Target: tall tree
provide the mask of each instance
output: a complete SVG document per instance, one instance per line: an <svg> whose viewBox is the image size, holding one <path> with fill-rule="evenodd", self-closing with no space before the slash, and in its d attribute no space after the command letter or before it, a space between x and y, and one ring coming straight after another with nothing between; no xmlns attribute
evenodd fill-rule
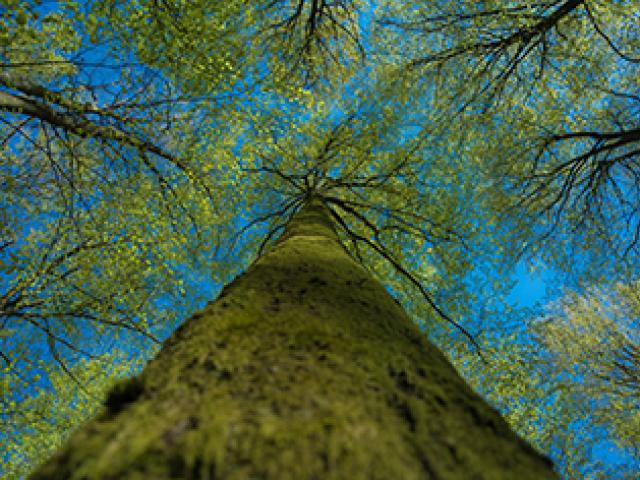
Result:
<svg viewBox="0 0 640 480"><path fill-rule="evenodd" d="M269 252L258 258L245 273L225 287L219 299L181 325L139 377L130 380L110 392L103 414L73 436L68 445L30 478L207 478L467 478L556 478L549 463L511 432L503 420L468 388L442 354L429 344L379 282L343 248L331 217L340 218L314 186L301 201L302 207L293 217Z"/></svg>

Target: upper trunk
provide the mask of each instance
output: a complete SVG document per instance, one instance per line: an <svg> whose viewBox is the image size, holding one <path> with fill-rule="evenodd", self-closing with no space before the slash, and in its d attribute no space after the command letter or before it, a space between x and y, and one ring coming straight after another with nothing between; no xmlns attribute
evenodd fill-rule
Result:
<svg viewBox="0 0 640 480"><path fill-rule="evenodd" d="M555 479L550 463L512 432L498 413L472 392L440 352L429 343L380 283L343 250L327 211L320 201L313 199L293 219L276 245L223 290L219 298L184 323L166 342L161 351L137 378L124 383L110 393L104 413L75 433L65 448L34 474L33 479L169 479L385 479Z"/></svg>

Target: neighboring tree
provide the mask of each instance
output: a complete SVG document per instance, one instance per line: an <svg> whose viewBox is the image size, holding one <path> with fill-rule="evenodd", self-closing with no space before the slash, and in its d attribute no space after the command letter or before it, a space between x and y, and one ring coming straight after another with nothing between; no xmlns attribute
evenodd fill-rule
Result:
<svg viewBox="0 0 640 480"><path fill-rule="evenodd" d="M55 11L43 11L39 2L6 2L0 3L0 199L2 226L0 233L0 355L6 367L13 362L8 352L18 340L13 334L30 332L32 342L46 344L52 357L64 369L79 358L103 353L119 330L135 331L149 339L167 334L180 317L175 311L195 298L184 301L185 268L225 275L224 267L215 269L215 238L230 228L228 220L236 207L228 193L237 170L235 159L221 153L226 131L237 127L228 116L222 126L213 121L218 104L211 98L181 91L153 65L141 63L124 39L102 31L105 22L92 10L80 11L74 2L60 2ZM224 93L219 84L229 77L216 65L206 71L209 85ZM216 176L215 192L209 179ZM209 136L218 140L202 142Z"/></svg>
<svg viewBox="0 0 640 480"><path fill-rule="evenodd" d="M451 351L455 364L459 366L466 379L503 413L511 426L542 451L550 451L563 478L599 478L627 480L635 478L640 464L639 412L640 384L640 339L638 335L639 302L637 281L627 285L617 284L609 288L592 288L585 295L570 291L558 301L546 307L544 316L534 321L517 323L510 328L510 335L498 330L478 339L491 362L487 366L463 351ZM595 459L606 449L615 449L612 455L619 460L614 465Z"/></svg>
<svg viewBox="0 0 640 480"><path fill-rule="evenodd" d="M540 2L456 2L452 1L404 2L382 1L379 18L381 53L398 65L398 83L427 92L442 113L435 117L432 109L424 120L425 132L432 133L434 119L443 124L439 131L443 142L466 145L460 154L482 158L487 170L495 172L496 200L510 210L520 211L523 218L540 217L540 224L527 245L568 243L576 250L608 250L610 265L627 261L633 273L640 250L640 195L639 168L640 139L639 108L640 38L637 27L640 4L636 1L563 0ZM550 259L555 248L544 249L540 253ZM556 264L567 264L567 258L561 258Z"/></svg>
<svg viewBox="0 0 640 480"><path fill-rule="evenodd" d="M616 284L608 288L593 288L583 295L572 293L565 295L544 319L538 322L534 327L541 345L545 352L543 360L547 363L550 371L562 372L573 379L575 393L589 398L592 419L610 430L612 441L640 459L640 335L640 285L637 281L630 284Z"/></svg>
<svg viewBox="0 0 640 480"><path fill-rule="evenodd" d="M337 82L349 77L365 59L366 53L360 30L361 12L366 3L362 0L277 0L264 2L255 2L256 18L250 15L251 20L261 26L253 40L264 44L265 48L257 51L257 57L272 59L271 70L276 79L291 82L292 76L308 86L320 81Z"/></svg>
<svg viewBox="0 0 640 480"><path fill-rule="evenodd" d="M0 402L2 406L2 412L0 416L0 456L2 463L0 474L1 478L14 479L23 478L37 465L43 462L61 446L76 427L96 414L107 391L117 379L136 372L141 366L139 361L114 349L107 355L89 360L82 360L72 367L74 382L67 373L53 365L43 365L42 368L47 374L34 385L32 377L28 377L28 382L24 380L25 369L11 371L8 367L4 372L0 386Z"/></svg>

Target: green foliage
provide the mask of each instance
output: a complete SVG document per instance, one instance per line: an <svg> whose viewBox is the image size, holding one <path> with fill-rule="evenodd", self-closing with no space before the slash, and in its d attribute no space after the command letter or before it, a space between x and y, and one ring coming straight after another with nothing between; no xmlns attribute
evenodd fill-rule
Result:
<svg viewBox="0 0 640 480"><path fill-rule="evenodd" d="M638 283L617 284L609 288L592 288L585 294L570 292L546 308L546 315L529 323L528 327L513 325L509 334L499 330L483 339L483 347L491 361L485 365L463 351L452 354L453 360L470 383L503 413L513 428L542 451L555 452L557 468L565 478L589 478L630 479L636 476L639 443L638 402L640 363L640 340L638 336ZM613 447L619 448L613 454L621 459L615 466L593 458L593 450L602 452Z"/></svg>
<svg viewBox="0 0 640 480"><path fill-rule="evenodd" d="M567 452L562 468L570 479L586 468L589 446L560 433L576 426L570 415L599 405L592 417L626 446L633 444L636 421L626 414L633 394L605 393L599 378L617 378L627 343L620 316L631 318L632 298L621 286L603 302L613 313L598 317L594 291L585 300L565 298L563 321L511 336L501 320L478 314L502 302L512 265L525 255L586 280L620 277L637 272L640 224L638 57L638 1L466 2L415 2L342 0L210 1L161 0L58 2L0 1L0 359L13 383L18 373L25 381L24 397L11 397L26 408L36 374L62 382L58 368L72 372L90 357L108 352L126 330L143 342L163 337L211 292L196 288L194 278L226 282L269 247L293 214L311 193L327 201L345 247L398 297L412 317L452 351L463 371L541 450ZM468 335L489 329L497 334L478 339L492 363L489 369L462 351L456 331ZM579 394L559 388L568 370L587 380ZM596 371L586 366L596 343L604 348ZM69 396L75 383L55 387ZM564 352L555 340L562 338L572 348ZM36 453L23 453L25 466Z"/></svg>
<svg viewBox="0 0 640 480"><path fill-rule="evenodd" d="M540 325L536 325L537 334L545 353L544 359L550 370L564 373L574 379L576 393L589 398L594 420L610 429L613 442L633 452L636 456L640 455L640 405L638 399L640 388L640 337L638 337L640 313L640 285L637 281L630 284L615 284L608 288L591 288L583 297L571 292L562 298Z"/></svg>
<svg viewBox="0 0 640 480"><path fill-rule="evenodd" d="M75 67L65 58L79 49L81 40L72 27L69 17L75 10L73 2L61 2L60 9L41 16L36 7L38 2L30 2L5 0L0 3L0 59L3 69L3 77L5 72L14 69L23 69L36 81L50 81L56 77L75 73Z"/></svg>
<svg viewBox="0 0 640 480"><path fill-rule="evenodd" d="M108 355L80 361L71 368L74 380L67 373L53 366L41 365L47 379L24 378L34 366L5 368L0 386L0 402L2 406L0 444L0 457L2 461L0 472L2 478L13 479L24 478L34 467L49 458L67 439L75 429L98 412L104 396L116 379L133 374L142 366L142 357L132 359L118 350L112 350ZM37 382L34 388L33 381Z"/></svg>
<svg viewBox="0 0 640 480"><path fill-rule="evenodd" d="M245 2L236 0L223 2L191 2L170 0L162 1L141 0L129 2L109 0L96 2L86 2L84 9L78 16L78 21L83 23L92 42L98 44L109 40L115 48L123 48L132 52L138 60L148 66L162 71L177 89L203 95L218 95L235 87L240 78L245 60L245 48L237 33L244 23Z"/></svg>
<svg viewBox="0 0 640 480"><path fill-rule="evenodd" d="M475 159L494 175L493 187L497 209L520 221L520 228L526 228L534 217L537 223L526 244L560 269L569 264L567 249L593 261L592 272L604 265L620 270L622 261L637 261L638 201L637 163L639 142L637 82L640 53L640 37L636 28L639 6L636 1L610 2L570 0L538 3L493 1L489 2L380 2L378 31L380 54L397 65L396 83L403 88L428 97L429 107L423 121L425 134L432 134L433 122L446 124L443 142L466 145L461 154ZM610 255L592 255L606 249Z"/></svg>

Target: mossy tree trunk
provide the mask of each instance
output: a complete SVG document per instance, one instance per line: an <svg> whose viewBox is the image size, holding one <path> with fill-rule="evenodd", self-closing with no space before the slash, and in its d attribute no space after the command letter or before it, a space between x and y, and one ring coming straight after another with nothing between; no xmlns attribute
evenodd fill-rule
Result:
<svg viewBox="0 0 640 480"><path fill-rule="evenodd" d="M384 288L342 248L326 209L319 200L311 200L293 219L276 245L223 290L219 298L191 317L172 336L139 377L121 384L110 393L103 415L81 428L61 451L33 475L32 479L298 479L439 479L536 480L556 478L549 462L513 433L496 411L474 394L440 352L431 345Z"/></svg>

